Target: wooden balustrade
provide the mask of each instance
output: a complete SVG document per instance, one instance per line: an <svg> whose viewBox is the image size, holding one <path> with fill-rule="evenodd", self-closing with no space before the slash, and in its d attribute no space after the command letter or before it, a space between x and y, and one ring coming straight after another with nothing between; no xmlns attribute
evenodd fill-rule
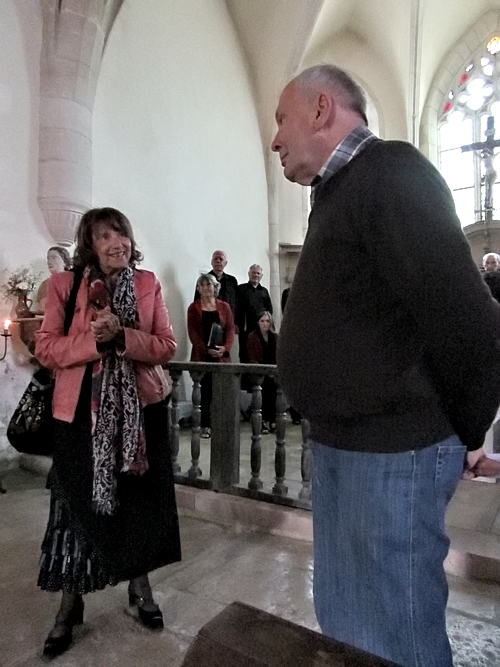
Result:
<svg viewBox="0 0 500 667"><path fill-rule="evenodd" d="M172 444L172 460L176 482L183 484L310 509L311 495L311 454L308 442L309 426L307 420L302 420L301 433L301 442L293 446L300 449L300 463L301 481L299 491L296 482L294 495L289 493L290 480L287 484L287 435L286 399L280 385L277 367L273 365L201 363L195 362L171 362L165 366L172 380L172 392L170 406L170 429ZM262 477L262 383L267 376L272 376L277 385L276 402L276 418L274 460L274 485L264 484ZM180 428L181 380L183 373L189 374L192 382L190 432L190 467L183 472L179 463L181 440L187 445L186 437L182 437ZM201 440L201 381L205 373L212 373L211 440ZM240 381L243 374L251 378L252 392L250 411L251 434L247 443L248 433L240 434ZM251 478L240 483L240 450L249 446ZM201 443L206 443L210 450L210 471L202 470L200 466Z"/></svg>

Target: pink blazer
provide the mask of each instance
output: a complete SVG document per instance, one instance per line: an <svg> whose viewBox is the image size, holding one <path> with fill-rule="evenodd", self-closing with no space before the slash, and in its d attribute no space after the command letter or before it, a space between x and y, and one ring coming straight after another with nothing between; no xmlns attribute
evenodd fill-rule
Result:
<svg viewBox="0 0 500 667"><path fill-rule="evenodd" d="M36 335L36 356L42 365L55 371L55 384L53 402L53 414L55 418L69 422L73 421L85 370L87 363L100 358L90 327L94 312L88 302L88 282L83 278L78 291L73 319L67 336L63 335L65 308L73 282L73 272L61 272L54 275L49 279L46 311L42 326ZM134 269L135 290L139 324L139 329L125 328L125 345L124 356L133 361L136 374L139 397L143 406L161 401L168 394L169 389L161 366L171 359L177 347L166 307L163 301L159 282L152 272Z"/></svg>
<svg viewBox="0 0 500 667"><path fill-rule="evenodd" d="M201 300L195 300L188 308L187 321L189 338L192 344L191 361L205 362L208 350L203 338L202 315L202 305ZM219 317L220 323L225 333L225 339L224 346L226 349L226 354L218 360L223 363L230 363L230 357L229 353L234 342L235 330L234 320L230 306L222 300L216 299L216 304Z"/></svg>

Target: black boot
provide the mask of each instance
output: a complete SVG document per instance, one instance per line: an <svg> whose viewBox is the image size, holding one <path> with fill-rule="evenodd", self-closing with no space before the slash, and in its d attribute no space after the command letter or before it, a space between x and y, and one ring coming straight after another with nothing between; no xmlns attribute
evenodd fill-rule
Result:
<svg viewBox="0 0 500 667"><path fill-rule="evenodd" d="M43 654L52 658L61 654L67 650L72 641L72 635L73 625L83 624L84 603L81 595L63 592L60 609L57 614L55 623L44 644Z"/></svg>
<svg viewBox="0 0 500 667"><path fill-rule="evenodd" d="M137 606L139 618L146 627L153 630L160 630L164 628L162 612L154 601L147 573L131 580L128 587L129 601L129 606Z"/></svg>

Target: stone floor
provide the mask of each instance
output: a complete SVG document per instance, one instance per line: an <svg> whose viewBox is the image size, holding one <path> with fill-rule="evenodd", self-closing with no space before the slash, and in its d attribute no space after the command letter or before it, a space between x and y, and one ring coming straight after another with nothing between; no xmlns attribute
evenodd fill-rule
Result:
<svg viewBox="0 0 500 667"><path fill-rule="evenodd" d="M317 630L312 603L312 545L306 542L254 532L241 532L185 515L180 515L183 551L183 562L155 571L151 578L157 600L163 610L166 628L162 633L150 633L133 617L126 606L126 584L87 596L85 624L76 630L74 644L66 654L54 660L52 664L68 667L119 666L177 667L200 628L230 602L239 600ZM42 664L41 649L58 605L58 596L39 591L36 586L37 561L48 510L48 493L44 487L44 478L16 468L2 474L2 482L8 493L0 496L0 666L5 667L31 667ZM455 656L455 667L498 667L500 663L500 586L450 577L449 630Z"/></svg>

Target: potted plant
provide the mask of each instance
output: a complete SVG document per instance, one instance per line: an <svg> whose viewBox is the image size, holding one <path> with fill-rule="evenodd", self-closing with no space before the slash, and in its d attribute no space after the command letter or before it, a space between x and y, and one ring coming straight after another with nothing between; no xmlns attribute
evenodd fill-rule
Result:
<svg viewBox="0 0 500 667"><path fill-rule="evenodd" d="M34 290L42 274L35 274L31 266L29 267L21 267L10 274L7 279L7 284L5 290L5 294L7 298L17 297L17 303L15 309L16 315L18 319L30 317L34 317L34 313L31 312L30 307L33 301L27 296Z"/></svg>

